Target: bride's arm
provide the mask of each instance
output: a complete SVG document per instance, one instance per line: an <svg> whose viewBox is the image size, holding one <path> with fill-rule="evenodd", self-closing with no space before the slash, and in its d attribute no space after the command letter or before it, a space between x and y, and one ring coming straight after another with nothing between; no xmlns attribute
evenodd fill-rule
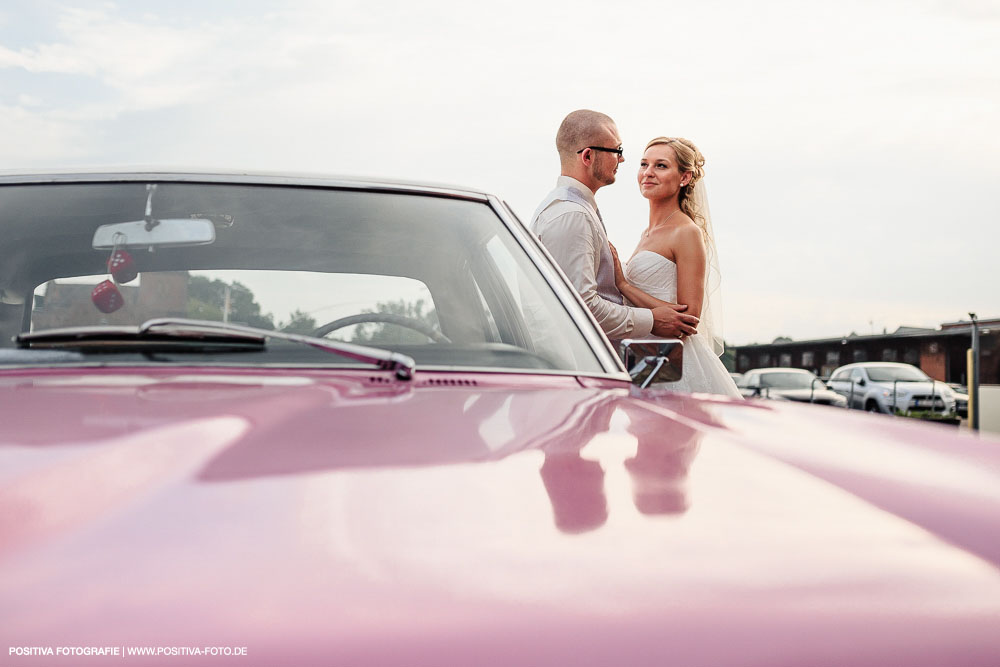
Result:
<svg viewBox="0 0 1000 667"><path fill-rule="evenodd" d="M656 298L648 294L631 284L625 279L622 267L615 247L609 243L614 263L615 280L616 286L625 298L631 303L636 306L650 309L666 305L672 306L676 305Z"/></svg>
<svg viewBox="0 0 1000 667"><path fill-rule="evenodd" d="M707 256L701 230L693 224L679 231L674 246L674 253L677 265L678 277L677 297L679 302L688 305L688 313L700 317L704 302L704 289L707 266Z"/></svg>

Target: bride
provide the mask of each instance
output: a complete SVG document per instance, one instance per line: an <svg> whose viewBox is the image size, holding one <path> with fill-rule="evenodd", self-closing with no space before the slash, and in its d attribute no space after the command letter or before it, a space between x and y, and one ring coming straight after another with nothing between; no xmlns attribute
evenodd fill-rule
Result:
<svg viewBox="0 0 1000 667"><path fill-rule="evenodd" d="M639 167L638 182L641 194L649 200L649 224L624 270L612 246L617 287L633 305L650 308L669 302L687 304L687 313L700 317L697 333L685 340L682 379L669 387L684 392L705 392L741 397L740 392L719 358L723 351L722 331L717 319L720 311L718 265L707 202L702 181L704 158L695 145L686 139L658 137L648 143Z"/></svg>

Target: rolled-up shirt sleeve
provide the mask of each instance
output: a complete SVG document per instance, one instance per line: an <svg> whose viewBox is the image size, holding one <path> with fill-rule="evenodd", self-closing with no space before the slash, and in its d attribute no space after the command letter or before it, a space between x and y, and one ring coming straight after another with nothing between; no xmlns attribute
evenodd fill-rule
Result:
<svg viewBox="0 0 1000 667"><path fill-rule="evenodd" d="M607 242L583 211L572 210L555 216L547 220L539 220L533 229L573 284L607 336L614 341L629 337L642 337L650 334L653 324L653 315L649 309L637 308L621 305L600 296L597 290L597 268L600 262L601 244Z"/></svg>

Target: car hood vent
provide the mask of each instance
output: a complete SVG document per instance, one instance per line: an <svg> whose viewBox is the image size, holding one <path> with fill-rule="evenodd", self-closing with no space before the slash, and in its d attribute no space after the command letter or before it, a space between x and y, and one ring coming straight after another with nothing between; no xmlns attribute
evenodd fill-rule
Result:
<svg viewBox="0 0 1000 667"><path fill-rule="evenodd" d="M475 379L465 378L425 378L414 382L415 386L459 386L474 387L480 385ZM388 376L369 376L368 379L369 384L387 385L392 384L397 384L398 380Z"/></svg>
<svg viewBox="0 0 1000 667"><path fill-rule="evenodd" d="M429 378L417 381L417 386L478 386L478 382L474 379L460 378Z"/></svg>

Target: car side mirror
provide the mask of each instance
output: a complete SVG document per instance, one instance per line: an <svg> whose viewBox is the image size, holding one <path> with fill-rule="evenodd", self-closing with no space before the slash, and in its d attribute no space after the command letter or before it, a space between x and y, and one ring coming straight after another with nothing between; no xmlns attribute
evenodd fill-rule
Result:
<svg viewBox="0 0 1000 667"><path fill-rule="evenodd" d="M860 378L857 382L856 384L859 386L864 386L866 385L866 381L864 378Z"/></svg>
<svg viewBox="0 0 1000 667"><path fill-rule="evenodd" d="M632 383L644 388L653 383L674 382L682 378L683 356L683 343L676 339L624 339L619 346L624 364L632 379Z"/></svg>

